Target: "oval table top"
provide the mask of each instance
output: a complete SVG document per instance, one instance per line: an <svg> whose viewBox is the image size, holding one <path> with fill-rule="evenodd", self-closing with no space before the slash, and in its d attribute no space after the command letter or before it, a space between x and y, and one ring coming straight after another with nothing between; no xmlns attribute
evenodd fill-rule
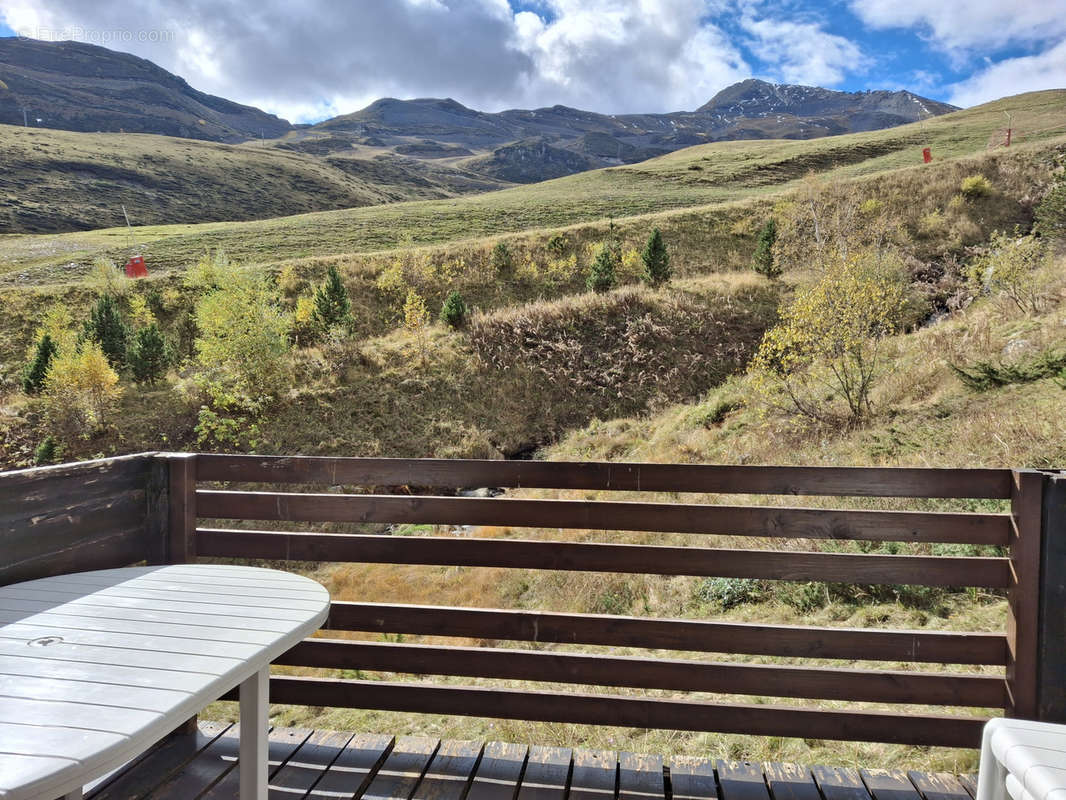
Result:
<svg viewBox="0 0 1066 800"><path fill-rule="evenodd" d="M328 615L329 593L313 580L283 571L251 567L198 564L104 570L58 576L0 587L0 799L58 797L126 762L320 627Z"/></svg>

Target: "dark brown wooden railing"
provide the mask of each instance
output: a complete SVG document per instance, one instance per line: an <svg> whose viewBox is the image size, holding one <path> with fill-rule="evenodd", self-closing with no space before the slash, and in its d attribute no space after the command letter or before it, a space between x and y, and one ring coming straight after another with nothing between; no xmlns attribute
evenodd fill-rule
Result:
<svg viewBox="0 0 1066 800"><path fill-rule="evenodd" d="M328 630L639 649L639 655L312 638L278 660L285 665L650 690L655 696L379 681L277 676L271 682L272 702L659 728L976 747L987 708L1034 719L1066 715L1066 694L1060 690L1066 644L1048 641L1061 628L1048 604L1066 597L1062 574L1066 515L1059 475L1028 470L781 467L278 457L172 454L147 454L102 463L0 474L0 582L135 561L182 562L203 558L360 562L987 588L1007 591L1010 609L1006 630L998 633L853 629L376 603L334 601ZM526 538L402 537L363 532L329 533L299 528L321 523L398 523L699 534L814 541L810 551L643 544L571 542ZM719 504L706 495L813 495L846 497L1002 500L1002 513L765 506ZM487 487L695 494L684 502L455 497L454 489ZM895 555L818 551L817 540L995 545L1003 555L973 556ZM900 705L888 711L712 701L700 695L746 695ZM813 661L785 666L660 656L662 649L679 653L772 656ZM885 668L825 667L815 659L887 663ZM100 509L115 508L118 524L110 529ZM998 667L999 673L966 671L966 666Z"/></svg>

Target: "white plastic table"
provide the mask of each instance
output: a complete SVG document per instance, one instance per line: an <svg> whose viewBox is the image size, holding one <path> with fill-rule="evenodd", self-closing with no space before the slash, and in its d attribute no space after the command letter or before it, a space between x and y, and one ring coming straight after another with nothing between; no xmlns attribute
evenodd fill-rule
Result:
<svg viewBox="0 0 1066 800"><path fill-rule="evenodd" d="M1015 800L1066 800L1066 726L1057 724L1014 719L997 718L989 721L984 728L978 785L977 800L1005 800L1008 795Z"/></svg>
<svg viewBox="0 0 1066 800"><path fill-rule="evenodd" d="M328 615L329 593L315 581L291 573L251 567L192 564L96 571L35 580L0 588L0 799L9 800L81 798L83 785L133 758L232 688L240 686L240 796L242 800L267 797L268 663L320 627Z"/></svg>

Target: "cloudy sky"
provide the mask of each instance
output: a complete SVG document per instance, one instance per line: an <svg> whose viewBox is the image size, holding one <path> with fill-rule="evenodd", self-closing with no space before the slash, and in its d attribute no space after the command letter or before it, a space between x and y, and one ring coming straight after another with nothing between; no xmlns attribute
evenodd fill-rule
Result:
<svg viewBox="0 0 1066 800"><path fill-rule="evenodd" d="M963 107L1028 90L1066 87L1066 0L663 0L211 0L0 0L0 34L87 41L140 55L181 76L198 89L257 106L294 121L312 121L355 110L380 97L451 97L472 107L490 111L561 104L608 113L693 110L730 83L749 77L843 89L904 88Z"/></svg>

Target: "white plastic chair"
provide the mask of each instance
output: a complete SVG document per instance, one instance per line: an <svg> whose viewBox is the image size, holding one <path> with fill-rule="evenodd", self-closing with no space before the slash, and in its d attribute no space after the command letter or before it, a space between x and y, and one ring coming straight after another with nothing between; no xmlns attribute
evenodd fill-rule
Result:
<svg viewBox="0 0 1066 800"><path fill-rule="evenodd" d="M988 721L984 729L976 800L1007 800L1008 796L1014 800L1066 800L1066 725L1001 718Z"/></svg>

